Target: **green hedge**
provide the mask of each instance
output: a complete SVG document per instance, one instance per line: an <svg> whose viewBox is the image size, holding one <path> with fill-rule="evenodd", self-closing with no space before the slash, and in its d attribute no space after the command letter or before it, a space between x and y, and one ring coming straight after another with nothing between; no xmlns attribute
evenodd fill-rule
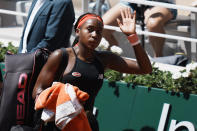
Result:
<svg viewBox="0 0 197 131"><path fill-rule="evenodd" d="M182 92L188 94L197 94L197 69L190 70L188 77L180 76L179 78L175 79L172 78L172 73L168 71L162 71L155 67L154 68L154 63L153 66L153 70L151 74L142 75L126 74L120 73L116 71L112 70L107 70L104 75L106 79L107 79L111 82L118 81L120 81L128 83L132 83L134 85L140 85L148 87L159 88L165 89L167 91L178 92ZM184 70L183 73L187 71L185 70Z"/></svg>
<svg viewBox="0 0 197 131"><path fill-rule="evenodd" d="M165 72L158 69L159 68L154 67L154 63L153 65L153 70L151 74L144 75L140 75L126 74L120 73L116 71L110 70L106 70L104 75L105 77L106 80L107 78L110 82L119 81L125 82L127 83L131 83L134 85L142 85L147 87L160 88L167 90L165 91L180 92L192 94L197 94L197 69L195 68L191 69L188 76L186 77L182 75L182 76L176 79L173 79L172 74L171 72L165 71ZM6 52L9 51L13 53L17 53L18 48L14 46L11 42L6 44L3 44L1 41L0 43L0 62L3 62L5 57ZM186 70L185 70L180 73L182 73L186 72Z"/></svg>
<svg viewBox="0 0 197 131"><path fill-rule="evenodd" d="M11 42L5 44L5 43L0 42L0 62L3 62L5 58L5 53L6 55L7 51L9 51L15 54L16 53L17 53L18 48L14 46Z"/></svg>

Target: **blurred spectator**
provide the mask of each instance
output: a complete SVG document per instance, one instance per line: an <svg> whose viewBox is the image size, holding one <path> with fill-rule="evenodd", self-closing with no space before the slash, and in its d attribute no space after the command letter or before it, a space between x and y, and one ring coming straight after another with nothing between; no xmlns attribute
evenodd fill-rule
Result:
<svg viewBox="0 0 197 131"><path fill-rule="evenodd" d="M169 9L162 7L153 7L147 6L144 12L144 21L148 30L151 32L164 33L165 33L164 27L167 22L172 19L175 19L177 14L177 10L173 9ZM120 18L121 14L120 15L120 10L125 7L130 7L132 12L135 10L136 10L138 14L138 19L139 17L139 13L140 9L138 8L136 4L135 4L120 0L121 1L109 10L103 16L104 24L107 25L117 26L116 18ZM149 39L150 42L152 46L154 53L154 57L160 57L164 55L162 53L165 40L164 38L150 36ZM114 45L119 45L118 41L115 38L112 33L114 33L110 30L104 30L103 37L109 42L111 46ZM174 3L174 0L156 0L154 1L170 3ZM150 0L148 1L152 1L154 0Z"/></svg>

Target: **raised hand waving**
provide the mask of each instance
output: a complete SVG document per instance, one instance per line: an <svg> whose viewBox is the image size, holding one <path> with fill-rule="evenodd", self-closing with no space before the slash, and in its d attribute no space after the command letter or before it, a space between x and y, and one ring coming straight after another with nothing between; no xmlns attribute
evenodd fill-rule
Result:
<svg viewBox="0 0 197 131"><path fill-rule="evenodd" d="M123 9L122 8L121 13L122 21L119 20L121 19L117 19L118 24L121 30L124 34L128 36L136 33L136 12L135 10L133 14L131 13L131 9L128 7L127 7Z"/></svg>

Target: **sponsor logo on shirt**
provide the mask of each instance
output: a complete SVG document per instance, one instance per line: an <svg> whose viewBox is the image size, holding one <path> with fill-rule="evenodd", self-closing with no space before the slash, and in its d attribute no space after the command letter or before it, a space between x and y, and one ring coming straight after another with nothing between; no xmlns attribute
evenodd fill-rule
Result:
<svg viewBox="0 0 197 131"><path fill-rule="evenodd" d="M73 71L72 76L78 77L81 77L81 74L78 72L74 72Z"/></svg>

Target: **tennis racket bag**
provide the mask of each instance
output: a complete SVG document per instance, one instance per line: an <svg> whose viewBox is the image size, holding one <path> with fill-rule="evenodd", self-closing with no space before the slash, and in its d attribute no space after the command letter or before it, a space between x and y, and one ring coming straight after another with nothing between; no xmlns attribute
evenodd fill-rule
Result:
<svg viewBox="0 0 197 131"><path fill-rule="evenodd" d="M32 93L34 86L34 85L41 70L43 66L46 62L50 54L49 50L43 49L39 49L34 52L30 53L12 54L6 54L5 59L5 75L3 81L3 86L1 95L0 110L0 130L3 131L9 131L12 125L22 125L33 126L34 105L34 101L32 98Z"/></svg>

